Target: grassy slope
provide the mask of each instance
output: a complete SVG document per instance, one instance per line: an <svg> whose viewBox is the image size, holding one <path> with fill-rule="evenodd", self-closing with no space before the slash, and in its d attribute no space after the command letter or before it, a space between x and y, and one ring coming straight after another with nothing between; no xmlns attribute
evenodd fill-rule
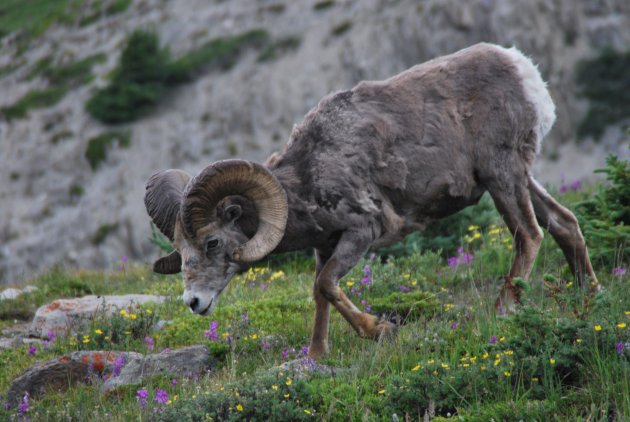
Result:
<svg viewBox="0 0 630 422"><path fill-rule="evenodd" d="M191 315L177 298L182 288L179 278L153 275L144 268L118 269L103 273L53 271L36 281L42 290L27 295L14 308L26 315L45 301L63 296L136 292L168 294L173 299L163 305L146 307L132 319L128 314L111 321L95 320L90 330L72 339L60 340L31 356L26 348L0 352L0 394L6 391L12 379L38 360L44 360L72 350L108 348L146 352L145 336L153 337L157 351L192 344L208 344L217 359L218 369L198 379L178 379L176 386L167 378L157 378L106 398L98 393L99 383L78 386L64 393L52 393L39 400L32 400L28 413L34 420L55 420L68 417L84 420L123 420L158 417L167 420L210 416L215 410L220 418L261 416L260 409L268 407L273 419L391 420L392 414L421 418L425 413L456 414L467 420L510 419L520 415L526 420L557 420L600 419L608 415L621 420L630 416L629 358L614 351L617 341L629 342L628 329L619 324L630 323L630 296L627 276L611 276L611 268L598 268L604 292L585 295L562 279L568 274L560 253L551 240L545 239L525 302L527 308L515 317L497 319L491 307L500 281L498 276L507 270L512 252L506 231L499 226L467 233L474 241L462 241L475 256L473 265L450 269L444 258L429 252L383 263L365 260L340 283L360 307L377 303L382 298L401 289L426 293L412 321L401 327L397 338L391 342L377 343L359 338L334 310L330 336L332 351L323 363L339 368L335 376L317 376L303 380L294 374L272 372L288 353L287 359L300 356L300 349L308 344L313 310L310 293L314 262L305 259L286 262L277 268L259 267L234 279L223 295L220 307L210 319ZM364 265L370 265L374 283L359 296L350 292L360 286ZM149 403L144 410L137 404L136 391L143 386L149 391ZM171 403L163 406L152 401L157 388L167 390ZM160 318L173 321L157 334L146 328ZM217 321L217 342L204 337L212 319ZM6 304L0 307L0 317L13 318ZM0 418L15 417L16 410L0 411ZM542 283L543 273L558 277ZM163 410L154 415L152 408Z"/></svg>

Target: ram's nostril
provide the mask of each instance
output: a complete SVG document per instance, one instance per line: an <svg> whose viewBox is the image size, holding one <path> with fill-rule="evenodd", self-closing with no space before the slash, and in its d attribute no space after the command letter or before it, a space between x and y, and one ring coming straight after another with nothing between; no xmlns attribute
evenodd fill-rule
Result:
<svg viewBox="0 0 630 422"><path fill-rule="evenodd" d="M196 311L199 305L199 299L196 297L194 297L191 301L189 305L191 309L193 312Z"/></svg>

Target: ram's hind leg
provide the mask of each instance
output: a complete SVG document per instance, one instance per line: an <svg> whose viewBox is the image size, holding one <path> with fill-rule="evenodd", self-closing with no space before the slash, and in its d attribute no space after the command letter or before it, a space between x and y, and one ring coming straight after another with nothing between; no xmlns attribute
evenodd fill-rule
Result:
<svg viewBox="0 0 630 422"><path fill-rule="evenodd" d="M323 295L318 287L317 281L322 270L329 257L324 255L320 251L316 251L316 272L315 281L313 287L313 296L316 308L315 312L314 323L311 340L309 348L309 356L312 358L317 358L328 353L329 349L328 344L329 316L330 316L330 303Z"/></svg>
<svg viewBox="0 0 630 422"><path fill-rule="evenodd" d="M597 283L597 278L594 272L588 255L587 248L576 218L573 213L561 205L552 197L547 192L537 181L530 177L529 189L534 207L537 219L540 225L550 233L563 252L570 268L579 285L583 285L586 277L589 277L593 282Z"/></svg>
<svg viewBox="0 0 630 422"><path fill-rule="evenodd" d="M536 221L534 209L528 188L528 181L524 172L521 177L515 177L506 183L489 184L488 189L498 210L509 229L514 239L514 245L515 255L510 272L495 303L496 311L503 314L514 310L516 304L520 302L520 289L513 284L513 278L518 277L528 279L543 238L542 232Z"/></svg>

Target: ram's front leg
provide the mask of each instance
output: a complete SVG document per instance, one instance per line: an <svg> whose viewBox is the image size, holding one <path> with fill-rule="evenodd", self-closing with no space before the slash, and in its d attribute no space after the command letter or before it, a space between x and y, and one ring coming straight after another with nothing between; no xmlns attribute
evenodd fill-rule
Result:
<svg viewBox="0 0 630 422"><path fill-rule="evenodd" d="M316 321L311 342L310 357L318 357L323 352L321 339L327 332L328 321L327 316L328 309L321 302L322 297L334 306L351 325L360 336L366 338L379 339L384 336L392 335L395 331L396 326L388 321L382 321L373 315L361 311L352 303L338 286L339 280L353 268L367 251L372 240L368 234L370 230L356 232L344 232L331 256L323 265L316 278L314 289L314 294L316 301Z"/></svg>

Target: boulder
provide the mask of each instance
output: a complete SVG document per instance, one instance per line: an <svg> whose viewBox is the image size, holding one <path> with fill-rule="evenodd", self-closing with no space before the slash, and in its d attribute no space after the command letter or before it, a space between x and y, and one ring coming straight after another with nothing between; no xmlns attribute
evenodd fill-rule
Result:
<svg viewBox="0 0 630 422"><path fill-rule="evenodd" d="M101 389L102 393L108 393L121 386L141 384L146 379L156 375L167 375L177 377L198 376L212 369L213 359L211 358L209 349L205 346L199 345L195 345L171 351L164 351L158 354L154 354L142 356L132 359L122 369L118 376L108 378L103 385Z"/></svg>
<svg viewBox="0 0 630 422"><path fill-rule="evenodd" d="M115 372L119 372L126 361L142 357L141 354L133 352L101 351L78 351L36 364L30 368L22 375L13 381L7 394L7 403L11 406L17 405L23 396L28 393L30 397L37 397L49 390L59 391L64 390L79 382L89 381L92 376L99 377L102 373L111 376Z"/></svg>
<svg viewBox="0 0 630 422"><path fill-rule="evenodd" d="M80 329L87 326L96 317L109 316L123 309L131 311L139 305L150 302L160 303L167 299L163 296L130 294L119 296L97 296L91 295L80 298L56 300L39 308L29 328L28 335L45 339L50 331L58 335L66 335L70 333L75 333Z"/></svg>

